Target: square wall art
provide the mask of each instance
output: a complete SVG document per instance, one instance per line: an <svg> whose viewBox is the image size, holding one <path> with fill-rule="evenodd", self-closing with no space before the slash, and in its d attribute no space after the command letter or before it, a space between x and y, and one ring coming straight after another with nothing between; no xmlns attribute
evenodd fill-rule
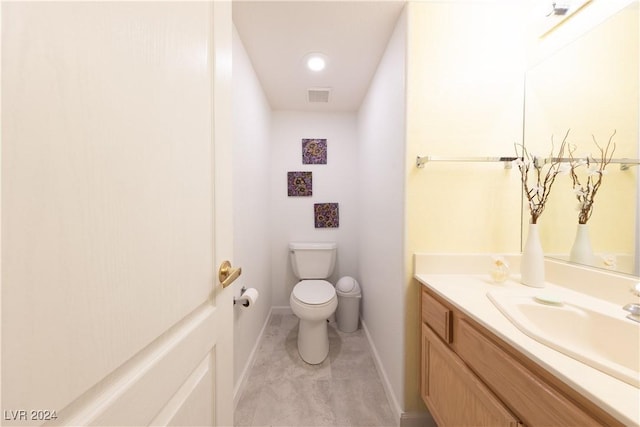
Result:
<svg viewBox="0 0 640 427"><path fill-rule="evenodd" d="M312 172L299 171L295 172L287 172L288 190L288 196L312 196Z"/></svg>
<svg viewBox="0 0 640 427"><path fill-rule="evenodd" d="M302 160L303 164L327 164L327 139L302 139Z"/></svg>
<svg viewBox="0 0 640 427"><path fill-rule="evenodd" d="M339 228L339 212L338 203L319 203L314 205L315 228Z"/></svg>

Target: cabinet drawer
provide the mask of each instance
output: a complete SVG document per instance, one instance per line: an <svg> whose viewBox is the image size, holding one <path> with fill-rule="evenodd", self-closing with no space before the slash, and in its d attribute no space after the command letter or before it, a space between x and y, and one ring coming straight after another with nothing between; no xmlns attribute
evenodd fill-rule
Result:
<svg viewBox="0 0 640 427"><path fill-rule="evenodd" d="M452 312L423 289L421 302L422 306L422 321L427 324L447 343L452 343Z"/></svg>
<svg viewBox="0 0 640 427"><path fill-rule="evenodd" d="M456 344L457 352L462 358L489 386L500 399L504 401L525 424L531 426L592 426L601 424L589 416L573 403L544 382L463 319L458 322L456 332Z"/></svg>

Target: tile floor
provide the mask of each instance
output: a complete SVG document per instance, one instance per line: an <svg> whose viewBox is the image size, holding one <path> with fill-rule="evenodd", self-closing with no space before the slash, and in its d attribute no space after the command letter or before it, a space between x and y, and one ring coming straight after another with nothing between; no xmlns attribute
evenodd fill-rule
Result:
<svg viewBox="0 0 640 427"><path fill-rule="evenodd" d="M298 319L292 314L280 314L274 313L268 324L235 413L235 426L327 426L340 427L355 426L388 427L398 425L395 421L374 363L368 342L362 328L350 334L339 331L334 323L329 324L330 353L323 363L316 365L307 365L300 357L297 350L297 333Z"/></svg>

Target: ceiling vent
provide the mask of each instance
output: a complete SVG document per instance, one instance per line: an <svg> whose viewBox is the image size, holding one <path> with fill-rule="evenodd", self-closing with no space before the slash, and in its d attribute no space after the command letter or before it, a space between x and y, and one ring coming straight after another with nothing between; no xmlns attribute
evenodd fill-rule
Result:
<svg viewBox="0 0 640 427"><path fill-rule="evenodd" d="M308 103L328 103L329 101L330 88L309 88L308 91Z"/></svg>

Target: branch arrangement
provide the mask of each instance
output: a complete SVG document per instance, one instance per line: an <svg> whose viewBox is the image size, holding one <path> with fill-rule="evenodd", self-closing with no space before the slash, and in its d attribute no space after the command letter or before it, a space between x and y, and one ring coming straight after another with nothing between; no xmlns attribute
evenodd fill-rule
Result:
<svg viewBox="0 0 640 427"><path fill-rule="evenodd" d="M601 186L606 167L612 160L616 145L613 141L616 131L614 130L608 141L607 145L604 148L600 146L593 135L592 136L594 142L600 152L600 156L598 159L588 156L583 159L575 159L573 155L575 148L569 150L569 155L571 159L571 167L570 171L573 183L573 189L579 203L578 208L579 212L578 219L579 224L586 224L593 212L595 196ZM578 168L585 165L587 170L586 177L586 181L581 182L577 172Z"/></svg>
<svg viewBox="0 0 640 427"><path fill-rule="evenodd" d="M535 156L531 155L524 145L520 145L522 152L521 156L518 152L518 146L516 145L516 153L519 158L515 162L521 173L521 179L526 197L528 198L528 202L531 219L531 224L536 224L538 219L543 212L552 187L558 174L561 173L568 173L570 166L562 163L562 159L567 145L568 130L564 137L556 155L554 155L554 146L553 135L551 139L552 145L548 164L543 159L541 163ZM533 176L533 180L529 179Z"/></svg>

